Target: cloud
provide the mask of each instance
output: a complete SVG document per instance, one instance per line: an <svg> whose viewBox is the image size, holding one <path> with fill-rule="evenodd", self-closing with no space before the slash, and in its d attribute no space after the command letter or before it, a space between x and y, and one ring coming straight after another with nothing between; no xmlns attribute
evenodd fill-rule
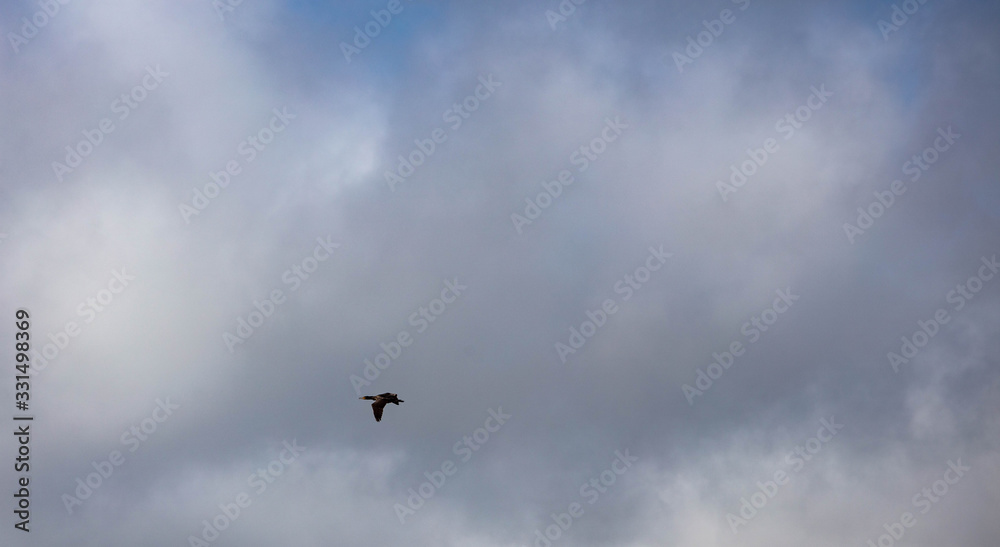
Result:
<svg viewBox="0 0 1000 547"><path fill-rule="evenodd" d="M545 12L560 4L430 5L407 2L348 63L340 46L392 3L245 2L219 14L212 3L170 3L66 4L25 44L4 49L0 147L0 304L30 310L32 346L47 364L32 377L31 540L6 525L0 537L10 544L177 545L196 537L212 545L405 543L453 545L532 545L555 524L551 544L816 545L875 542L910 510L916 519L901 540L978 545L999 534L985 507L995 507L998 325L996 284L978 273L982 258L997 254L995 101L981 90L995 88L997 8L987 3L925 4L885 41L877 22L892 17L893 3L766 5L762 3L583 2L553 29ZM405 332L411 341L361 390L366 394L395 391L406 401L376 425L351 380ZM886 357L941 307L952 317L895 373ZM394 509L449 460L462 463L402 525ZM896 180L906 188L852 244L843 229ZM63 501L117 449L125 459L71 515ZM736 15L681 72L673 61L725 8ZM972 469L926 510L913 500L959 459ZM124 437L167 398L180 406L133 450ZM961 136L915 179L907 167L949 126ZM40 6L24 1L0 13L0 29L16 33ZM514 417L485 441L466 444L498 406ZM950 292L978 274L983 288L959 308ZM694 405L684 395L700 371L716 376ZM830 441L808 443L831 415L846 425ZM572 339L572 329L590 335L564 363L555 345ZM460 297L435 312L447 282L466 285ZM739 515L744 499L755 509L734 535L727 514ZM652 248L670 254L659 269L642 272ZM615 472L616 450L639 458L624 474ZM391 188L386 173L399 173L402 155L413 171ZM726 366L716 358L736 343L744 350ZM800 296L779 314L776 290ZM307 449L290 460L285 443L295 440ZM321 261L317 240L339 245ZM511 214L534 216L519 232ZM0 398L14 400L14 384L3 383ZM617 310L594 319L610 298Z"/></svg>

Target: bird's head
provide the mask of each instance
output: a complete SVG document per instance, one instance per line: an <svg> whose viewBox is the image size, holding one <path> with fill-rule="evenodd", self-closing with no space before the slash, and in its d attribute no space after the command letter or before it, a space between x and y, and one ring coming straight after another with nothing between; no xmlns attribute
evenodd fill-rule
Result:
<svg viewBox="0 0 1000 547"><path fill-rule="evenodd" d="M363 396L358 399L362 400L375 400L375 397L373 396Z"/></svg>

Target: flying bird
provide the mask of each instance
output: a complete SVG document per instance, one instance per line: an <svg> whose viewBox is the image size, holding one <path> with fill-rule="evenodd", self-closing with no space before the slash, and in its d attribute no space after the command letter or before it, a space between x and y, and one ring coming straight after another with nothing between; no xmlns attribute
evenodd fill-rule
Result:
<svg viewBox="0 0 1000 547"><path fill-rule="evenodd" d="M373 401L372 406L376 422L381 422L383 410L386 404L391 403L398 405L402 402L395 393L384 393L376 396L365 396L358 398L360 399Z"/></svg>

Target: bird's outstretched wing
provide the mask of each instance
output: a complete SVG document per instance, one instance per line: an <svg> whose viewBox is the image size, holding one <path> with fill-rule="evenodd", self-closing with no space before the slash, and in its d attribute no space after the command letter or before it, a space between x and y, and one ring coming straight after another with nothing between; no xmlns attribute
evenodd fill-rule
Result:
<svg viewBox="0 0 1000 547"><path fill-rule="evenodd" d="M380 422L385 404L385 401L377 401L372 404L373 410L376 421Z"/></svg>

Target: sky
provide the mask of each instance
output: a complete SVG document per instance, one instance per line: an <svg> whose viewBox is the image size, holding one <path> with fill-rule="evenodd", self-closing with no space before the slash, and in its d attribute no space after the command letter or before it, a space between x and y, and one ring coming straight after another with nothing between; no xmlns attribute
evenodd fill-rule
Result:
<svg viewBox="0 0 1000 547"><path fill-rule="evenodd" d="M0 12L0 306L4 363L0 395L10 434L2 435L2 545L167 546L361 545L526 546L995 546L1000 535L1000 214L999 6L974 1L761 2L757 0L496 2L198 0L97 2L44 0L5 3ZM365 395L398 393L377 424ZM16 354L25 349L28 380L17 379Z"/></svg>

